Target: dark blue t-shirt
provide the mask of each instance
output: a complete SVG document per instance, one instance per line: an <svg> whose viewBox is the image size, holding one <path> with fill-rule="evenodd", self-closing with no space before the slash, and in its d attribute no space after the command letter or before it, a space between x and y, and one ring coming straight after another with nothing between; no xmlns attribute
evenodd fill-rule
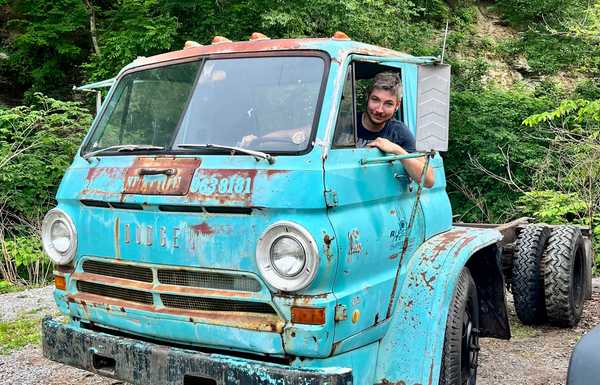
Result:
<svg viewBox="0 0 600 385"><path fill-rule="evenodd" d="M415 138L407 125L400 121L393 119L389 120L381 131L377 132L371 132L364 127L362 123L362 113L357 113L357 147L365 147L367 143L379 137L387 139L403 148L409 153L416 152L415 145Z"/></svg>

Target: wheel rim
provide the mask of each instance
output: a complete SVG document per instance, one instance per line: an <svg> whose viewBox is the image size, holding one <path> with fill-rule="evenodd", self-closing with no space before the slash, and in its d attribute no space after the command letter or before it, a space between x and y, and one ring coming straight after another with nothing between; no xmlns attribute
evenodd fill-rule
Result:
<svg viewBox="0 0 600 385"><path fill-rule="evenodd" d="M462 383L466 385L474 385L477 366L479 349L478 336L479 331L473 324L473 309L472 311L473 304L469 300L463 319L461 345L461 378L463 379Z"/></svg>

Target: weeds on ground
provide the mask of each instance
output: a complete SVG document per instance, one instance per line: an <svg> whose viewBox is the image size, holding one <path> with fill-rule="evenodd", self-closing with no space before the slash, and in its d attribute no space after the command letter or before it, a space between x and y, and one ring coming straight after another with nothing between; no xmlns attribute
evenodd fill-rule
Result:
<svg viewBox="0 0 600 385"><path fill-rule="evenodd" d="M539 330L534 327L523 324L516 320L511 323L511 330L512 338L519 339L524 338L535 337L540 334Z"/></svg>
<svg viewBox="0 0 600 385"><path fill-rule="evenodd" d="M23 285L16 285L12 284L9 282L4 280L0 280L0 294L4 294L23 291L27 289L28 289L28 287Z"/></svg>
<svg viewBox="0 0 600 385"><path fill-rule="evenodd" d="M0 322L0 355L5 355L10 353L14 350L21 348L29 344L39 345L41 341L41 331L40 327L41 323L41 318L30 319L32 318L24 318L19 320L4 322Z"/></svg>

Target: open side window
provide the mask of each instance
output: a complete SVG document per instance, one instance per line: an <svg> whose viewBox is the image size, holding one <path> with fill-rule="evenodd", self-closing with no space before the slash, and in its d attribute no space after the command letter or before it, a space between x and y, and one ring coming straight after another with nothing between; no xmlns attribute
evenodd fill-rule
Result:
<svg viewBox="0 0 600 385"><path fill-rule="evenodd" d="M355 61L347 67L346 75L336 126L334 133L333 148L356 148L357 138L357 119L366 109L367 97L366 93L373 81L376 74L386 71L392 71L400 73L399 68L381 65L376 63ZM403 109L401 104L394 118L404 122Z"/></svg>

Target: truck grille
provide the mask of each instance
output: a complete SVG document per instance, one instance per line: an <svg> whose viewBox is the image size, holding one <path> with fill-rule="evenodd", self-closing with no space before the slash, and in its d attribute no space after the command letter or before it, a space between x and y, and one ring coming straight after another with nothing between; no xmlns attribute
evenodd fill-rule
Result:
<svg viewBox="0 0 600 385"><path fill-rule="evenodd" d="M155 306L156 311L167 309L182 311L208 311L226 313L241 312L278 318L275 310L265 297L262 301L260 295L251 293L260 293L262 286L258 280L248 275L227 273L222 271L207 271L167 268L155 266L143 266L90 259L85 259L81 266L83 273L73 274L79 292L136 303ZM228 298L223 298L227 290L240 293L229 293ZM214 296L209 290L194 290L194 288L214 290ZM253 299L246 300L249 296Z"/></svg>
<svg viewBox="0 0 600 385"><path fill-rule="evenodd" d="M87 260L83 262L82 268L84 272L102 275L119 278L127 279L144 282L153 282L152 269L144 267L129 265L117 264L104 262L93 260Z"/></svg>
<svg viewBox="0 0 600 385"><path fill-rule="evenodd" d="M253 278L245 276L233 275L211 272L176 270L158 269L158 279L160 283L192 287L198 287L225 290L247 291L254 292L259 292L261 288L259 283Z"/></svg>
<svg viewBox="0 0 600 385"><path fill-rule="evenodd" d="M77 289L82 292L129 301L147 304L153 304L153 298L152 294L147 292L125 288L117 287L106 285L83 281L77 281Z"/></svg>
<svg viewBox="0 0 600 385"><path fill-rule="evenodd" d="M249 302L230 300L184 296L167 294L163 294L160 296L164 306L169 307L191 310L216 311L233 312L247 312L267 314L276 314L273 308L269 305L265 303L255 302Z"/></svg>
<svg viewBox="0 0 600 385"><path fill-rule="evenodd" d="M230 290L252 292L258 292L262 289L260 283L254 278L242 275L227 274L216 272L199 271L178 269L156 269L158 280L161 284L167 284L181 286L223 290ZM93 260L84 260L82 267L83 272L143 282L153 282L153 273L151 268L125 264L118 264Z"/></svg>

